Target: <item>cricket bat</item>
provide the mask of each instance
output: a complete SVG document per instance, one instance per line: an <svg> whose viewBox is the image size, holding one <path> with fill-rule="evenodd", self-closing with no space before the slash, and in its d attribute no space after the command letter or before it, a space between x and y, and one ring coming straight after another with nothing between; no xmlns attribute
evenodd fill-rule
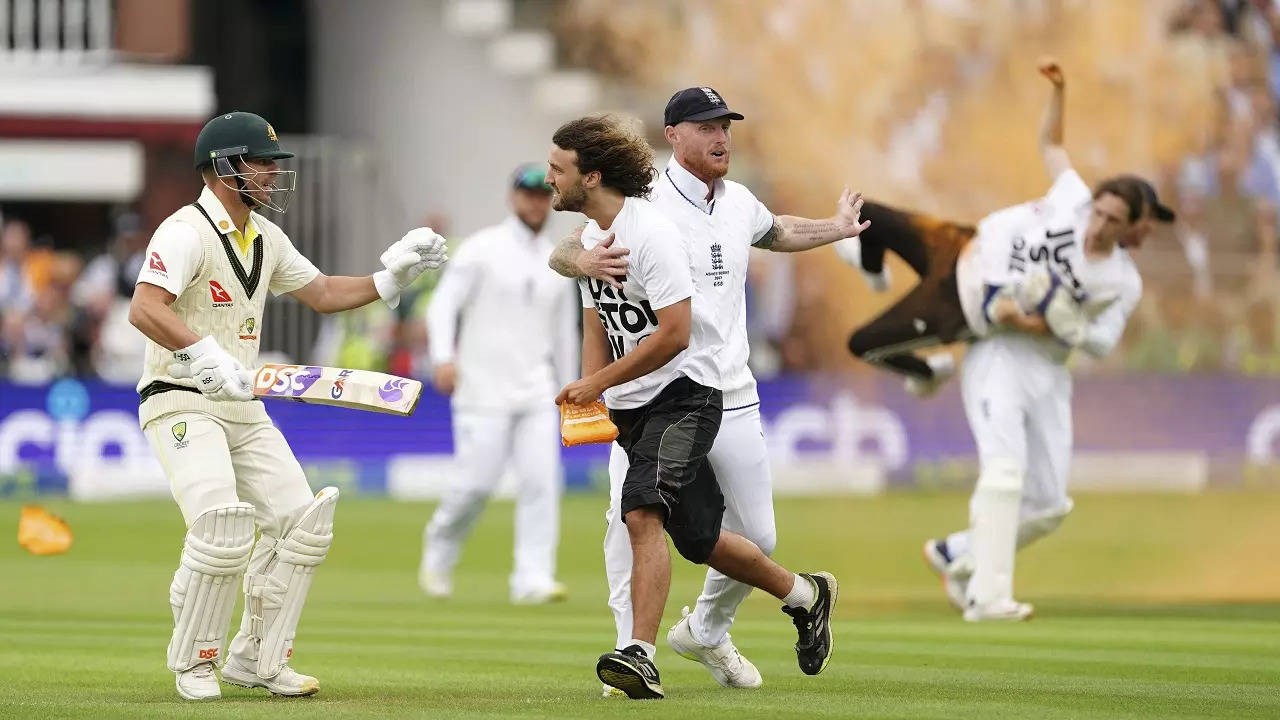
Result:
<svg viewBox="0 0 1280 720"><path fill-rule="evenodd" d="M352 409L406 416L412 415L420 398L423 386L419 381L377 372L317 366L265 364L253 374L253 392L257 398L288 400L305 403L338 406Z"/></svg>

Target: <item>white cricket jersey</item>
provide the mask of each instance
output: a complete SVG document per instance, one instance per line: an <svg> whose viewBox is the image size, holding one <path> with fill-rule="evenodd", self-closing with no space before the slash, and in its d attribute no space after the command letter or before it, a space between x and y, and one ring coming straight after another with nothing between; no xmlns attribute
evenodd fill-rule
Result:
<svg viewBox="0 0 1280 720"><path fill-rule="evenodd" d="M986 307L997 287L1018 283L1037 263L1046 267L1088 303L1111 302L1092 320L1082 349L1098 357L1107 354L1119 340L1128 318L1142 296L1142 281L1126 251L1117 246L1106 259L1088 259L1083 246L1093 195L1077 172L1069 169L1061 174L1043 198L993 212L979 223L978 232L957 263L957 282L962 308L970 328L981 338L991 334ZM1054 361L1063 362L1069 354L1069 349L1051 337L1035 339L1038 345Z"/></svg>
<svg viewBox="0 0 1280 720"><path fill-rule="evenodd" d="M574 285L547 267L553 244L545 234L536 234L514 216L500 224L483 229L463 241L445 268L428 306L427 323L433 364L456 363L457 383L451 401L456 410L519 411L541 406L550 407L560 386L577 375L578 308Z"/></svg>
<svg viewBox="0 0 1280 720"><path fill-rule="evenodd" d="M212 191L205 187L196 203L183 207L161 223L151 238L137 282L160 286L177 297L170 307L198 337L212 336L221 348L249 369L256 367L267 291L277 295L298 290L316 278L320 271L296 250L282 229L256 213L250 213L246 232L251 225L258 235L245 252L231 236L235 228L228 214ZM142 425L168 412L199 411L233 422L261 422L269 419L260 401L213 401L197 392L171 391L153 395L142 402L139 412ZM167 368L173 361L172 352L148 339L139 392L154 381L195 388L194 380L169 377Z"/></svg>
<svg viewBox="0 0 1280 720"><path fill-rule="evenodd" d="M588 277L579 281L583 308L595 308L608 337L611 355L616 360L631 352L658 327L657 311L687 299L691 299L691 329L689 346L664 366L644 376L606 390L604 394L606 405L613 409L629 409L646 405L668 384L682 375L702 385L719 389L722 385L716 354L724 344L721 334L729 329L727 324L717 327L692 279L692 266L688 245L679 228L652 203L641 198L627 198L611 226L605 231L592 219L583 230L583 246L588 249L603 241L611 233L615 235L614 247L629 249L629 269L620 291Z"/></svg>
<svg viewBox="0 0 1280 720"><path fill-rule="evenodd" d="M731 410L759 403L755 379L748 365L749 349L746 321L745 291L750 247L773 227L774 215L744 186L733 181L716 180L709 200L707 185L687 170L673 157L659 176L652 195L652 202L679 227L689 246L695 285L718 329L716 339L724 344L717 357L724 384L724 409Z"/></svg>

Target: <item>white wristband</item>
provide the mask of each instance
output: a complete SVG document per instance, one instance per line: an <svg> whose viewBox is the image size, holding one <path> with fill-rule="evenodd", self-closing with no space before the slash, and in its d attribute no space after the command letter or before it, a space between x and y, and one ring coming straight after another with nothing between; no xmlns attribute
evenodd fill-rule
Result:
<svg viewBox="0 0 1280 720"><path fill-rule="evenodd" d="M211 336L206 336L190 346L173 351L173 356L174 360L188 365L197 358L217 352L221 350L215 339Z"/></svg>
<svg viewBox="0 0 1280 720"><path fill-rule="evenodd" d="M386 269L375 272L372 276L375 287L379 295L390 308L396 308L399 304L401 288L392 275L389 270Z"/></svg>

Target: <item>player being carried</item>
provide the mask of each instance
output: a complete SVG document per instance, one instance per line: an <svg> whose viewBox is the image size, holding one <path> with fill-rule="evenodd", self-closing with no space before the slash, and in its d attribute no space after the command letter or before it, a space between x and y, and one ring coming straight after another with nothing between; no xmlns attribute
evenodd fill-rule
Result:
<svg viewBox="0 0 1280 720"><path fill-rule="evenodd" d="M141 426L166 473L188 530L169 594L175 622L166 657L181 698L208 701L221 696L215 665L228 653L221 667L222 681L291 697L317 693L319 681L289 668L297 624L315 567L324 560L331 542L336 488L326 488L314 497L298 461L252 391L248 369L256 364L267 292L290 295L318 312L334 313L383 299L394 307L400 295L422 272L439 266L445 258L444 239L426 227L411 231L382 254L387 267L366 277L326 276L300 254L280 228L255 211L263 207L284 213L294 184L294 171L280 170L275 161L293 156L281 149L274 129L260 116L236 111L210 119L196 139L195 165L206 185L197 200L168 217L153 234L131 303L130 320L148 339L139 393ZM240 631L225 649L225 638L243 573L245 606ZM255 524L261 534L255 545Z"/></svg>
<svg viewBox="0 0 1280 720"><path fill-rule="evenodd" d="M950 364L912 354L914 348L976 336L966 357L961 379L963 403L979 451L979 476L970 505L970 528L924 544L925 560L942 576L950 599L970 621L1025 619L1033 607L1013 600L1014 552L1055 530L1074 506L1066 493L1072 437L1070 402L1072 384L1065 362L1075 348L1101 358L1115 347L1142 292L1141 279L1126 250L1138 247L1157 222L1172 222L1175 213L1160 203L1150 183L1131 175L1105 179L1092 192L1074 169L1063 146L1064 77L1056 61L1044 59L1038 69L1053 85L1040 146L1052 183L1045 197L988 214L975 228L935 221L868 203L874 226L858 240L843 243L842 255L883 284L883 249L894 250L920 274L922 282L890 310L851 335L850 349L857 355L907 375L909 387L929 392L950 374Z"/></svg>
<svg viewBox="0 0 1280 720"><path fill-rule="evenodd" d="M744 536L720 528L726 502L706 458L720 426L723 409L722 379L716 354L728 345L722 334L734 327L713 316L692 279L690 248L678 227L645 198L654 175L652 148L612 116L590 116L564 124L554 135L547 180L555 190L555 209L583 212L590 220L582 235L588 248L613 235L616 246L630 250L630 266L619 288L590 278L580 281L583 304L582 378L562 388L556 403L588 404L603 394L629 464L621 490L619 511L626 525L632 555L631 602L634 617L631 637L615 651L599 657L597 677L635 699L664 696L654 659L656 635L670 587L670 560L663 528L683 557L780 598L800 631L800 664L811 675L825 668L831 649L829 620L838 592L834 577L827 573L798 575L780 567Z"/></svg>
<svg viewBox="0 0 1280 720"><path fill-rule="evenodd" d="M725 330L715 336L725 343L714 352L723 380L723 420L707 457L726 501L724 528L748 538L769 556L777 543L769 462L763 434L756 383L748 364L745 291L748 260L752 247L780 252L799 252L855 235L867 228L859 220L860 196L846 190L838 201L834 217L814 220L791 216L775 216L744 185L726 180L732 148L732 122L742 120L711 87L691 87L673 94L664 111L665 134L674 154L655 182L652 200L655 206L680 228L690 248L696 292ZM759 687L763 681L757 667L739 653L728 634L738 608L753 589L711 568L693 610L671 628L666 641L678 655L702 663L718 683L726 687ZM611 497L605 541L605 563L620 648L632 637L631 579L632 565L627 529L619 513L619 497L628 469L627 454L615 443L610 458ZM563 240L550 262L561 274L617 285L616 277L628 275L625 250L603 243L585 251L577 234Z"/></svg>

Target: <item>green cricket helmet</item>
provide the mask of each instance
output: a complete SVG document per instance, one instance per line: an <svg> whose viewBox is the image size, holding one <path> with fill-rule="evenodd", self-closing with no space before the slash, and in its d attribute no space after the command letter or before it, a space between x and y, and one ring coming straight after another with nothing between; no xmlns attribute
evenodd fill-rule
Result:
<svg viewBox="0 0 1280 720"><path fill-rule="evenodd" d="M293 154L282 149L275 131L265 119L255 114L246 112L233 112L216 116L205 125L197 137L195 149L195 167L200 170L211 166L224 184L239 191L245 204L251 207L264 207L284 213L296 183L296 174L292 170L258 171L240 160L275 160L293 158ZM261 199L251 193L265 193L268 197Z"/></svg>

